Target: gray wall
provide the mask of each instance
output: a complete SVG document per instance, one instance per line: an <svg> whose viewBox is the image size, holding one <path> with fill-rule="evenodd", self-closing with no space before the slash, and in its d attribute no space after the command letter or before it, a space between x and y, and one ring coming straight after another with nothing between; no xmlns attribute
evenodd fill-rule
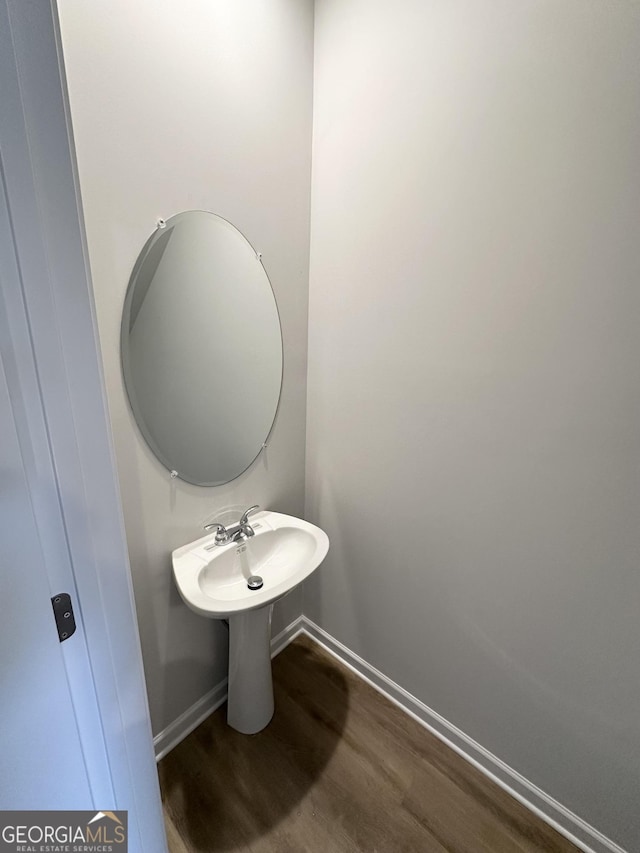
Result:
<svg viewBox="0 0 640 853"><path fill-rule="evenodd" d="M155 0L112 0L107 4L60 0L58 5L97 313L154 732L158 733L226 675L226 630L222 624L195 615L181 603L170 575L170 550L200 536L203 522L252 504L299 515L303 512L313 20L311 0L238 0L224 4L193 0L168 3ZM142 441L125 399L119 360L120 313L131 269L157 218L194 208L210 210L233 222L262 254L278 300L285 343L284 387L277 421L268 449L245 474L227 486L207 489L172 481ZM274 632L299 615L301 598L293 594L276 609Z"/></svg>
<svg viewBox="0 0 640 853"><path fill-rule="evenodd" d="M341 641L558 800L629 849L638 850L640 761L639 477L640 441L640 239L640 65L640 8L637 2L514 0L318 0L316 13L306 515L328 530L331 554L305 592L305 612Z"/></svg>

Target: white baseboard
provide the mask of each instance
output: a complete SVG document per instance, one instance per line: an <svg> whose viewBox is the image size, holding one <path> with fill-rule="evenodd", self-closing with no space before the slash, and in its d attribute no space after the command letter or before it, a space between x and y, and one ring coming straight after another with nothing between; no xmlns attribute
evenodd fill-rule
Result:
<svg viewBox="0 0 640 853"><path fill-rule="evenodd" d="M271 640L271 657L273 658L283 650L298 636L304 631L305 617L301 615L298 617L277 635Z"/></svg>
<svg viewBox="0 0 640 853"><path fill-rule="evenodd" d="M274 638L271 645L273 658L300 634L306 635L413 718L521 803L586 853L627 853L623 849L544 792L445 719L338 641L305 616L300 616ZM157 762L161 759L225 701L227 696L226 678L195 703L153 739Z"/></svg>
<svg viewBox="0 0 640 853"><path fill-rule="evenodd" d="M212 713L226 701L227 695L227 680L226 678L198 700L163 730L155 736L153 740L156 762L158 762L185 738ZM299 617L271 640L271 656L274 657L299 635L303 629L303 617Z"/></svg>
<svg viewBox="0 0 640 853"><path fill-rule="evenodd" d="M507 792L586 853L626 853L623 849L544 792L449 722L338 641L309 619L303 616L297 633L306 634L342 663L412 717Z"/></svg>
<svg viewBox="0 0 640 853"><path fill-rule="evenodd" d="M156 762L158 762L177 745L226 700L227 694L227 679L226 678L198 700L157 735L153 739Z"/></svg>

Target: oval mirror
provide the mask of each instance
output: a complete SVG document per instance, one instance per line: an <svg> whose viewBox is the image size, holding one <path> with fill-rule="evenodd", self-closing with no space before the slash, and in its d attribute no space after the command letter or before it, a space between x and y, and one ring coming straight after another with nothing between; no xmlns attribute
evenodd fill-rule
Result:
<svg viewBox="0 0 640 853"><path fill-rule="evenodd" d="M131 276L124 304L121 332L121 350L124 379L133 414L145 440L159 461L182 479L201 486L217 486L238 477L258 455L272 427L279 400L282 378L283 354L280 320L272 288L258 255L241 232L223 218L205 211L189 211L173 216L150 237L140 253Z"/></svg>

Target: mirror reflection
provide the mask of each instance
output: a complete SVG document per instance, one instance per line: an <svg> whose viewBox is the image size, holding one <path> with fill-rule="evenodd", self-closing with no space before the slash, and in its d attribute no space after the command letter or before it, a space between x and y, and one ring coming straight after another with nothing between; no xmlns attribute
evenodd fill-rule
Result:
<svg viewBox="0 0 640 853"><path fill-rule="evenodd" d="M258 455L272 427L280 395L283 360L281 328L274 294L260 258L242 233L222 217L203 211L188 211L172 217L149 238L136 263L129 283L123 311L121 345L124 379L131 406L142 435L160 462L185 481L204 486L222 485L240 475Z"/></svg>

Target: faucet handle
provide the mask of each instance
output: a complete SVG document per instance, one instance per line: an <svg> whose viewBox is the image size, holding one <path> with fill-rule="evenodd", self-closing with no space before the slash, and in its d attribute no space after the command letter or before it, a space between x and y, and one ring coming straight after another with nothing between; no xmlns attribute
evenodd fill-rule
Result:
<svg viewBox="0 0 640 853"><path fill-rule="evenodd" d="M204 531L209 531L216 527L216 530L214 540L216 544L222 544L226 543L229 539L229 535L225 526L222 523L214 522L204 526Z"/></svg>
<svg viewBox="0 0 640 853"><path fill-rule="evenodd" d="M254 512L260 509L260 505L253 505L246 510L242 515L239 522L239 526L242 527L248 524L248 516Z"/></svg>

